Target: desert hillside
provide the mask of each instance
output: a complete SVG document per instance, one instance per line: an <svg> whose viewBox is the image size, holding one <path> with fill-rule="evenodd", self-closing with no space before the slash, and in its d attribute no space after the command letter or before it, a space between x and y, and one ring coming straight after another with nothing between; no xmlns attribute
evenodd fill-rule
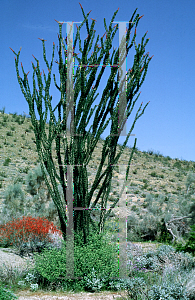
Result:
<svg viewBox="0 0 195 300"><path fill-rule="evenodd" d="M159 226L163 226L162 220L169 221L174 218L187 216L195 199L195 181L193 175L195 172L195 162L176 159L171 159L169 156L165 157L158 153L154 153L151 149L146 152L142 152L136 149L130 169L126 190L127 202L127 226L129 239L153 239L159 236ZM34 195L30 194L27 187L27 174L39 166L38 155L36 151L35 138L30 118L28 118L24 115L11 114L6 114L1 110L0 117L0 135L1 139L0 146L0 209L3 209L3 203L7 198L7 204L14 197L20 199L20 194L14 193L13 185L19 184L25 198L32 203L34 198L39 199L44 198L46 207L52 202L44 182ZM91 187L97 171L97 167L100 163L102 150L104 141L100 140L97 144L88 166L88 186ZM108 204L110 205L114 199L119 196L119 179L123 179L124 175L120 174L116 169L113 173L112 185ZM170 225L173 233L182 235L187 233L192 220L188 218L184 218L175 223ZM132 148L126 147L119 160L119 164L127 164ZM53 145L53 153L54 161L57 167L57 163L54 143ZM117 208L114 211L115 214L110 216L108 220L114 220L116 216ZM99 213L98 211L94 211L92 216L96 219ZM1 222L6 214L0 214ZM93 202L98 192L97 189L93 198ZM43 189L45 194L39 194ZM119 153L120 144L116 152ZM52 206L51 210L56 208Z"/></svg>

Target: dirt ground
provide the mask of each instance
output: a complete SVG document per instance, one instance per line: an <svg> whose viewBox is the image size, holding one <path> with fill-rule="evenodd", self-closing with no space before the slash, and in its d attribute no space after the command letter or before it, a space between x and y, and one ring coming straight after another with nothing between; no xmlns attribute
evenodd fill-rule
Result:
<svg viewBox="0 0 195 300"><path fill-rule="evenodd" d="M45 291L39 292L21 291L18 293L14 293L19 297L18 300L51 300L49 299L56 300L104 300L123 299L127 299L127 292L124 291L120 292L111 292L107 291L96 293L83 292L77 293L73 293L69 292L65 293L43 292Z"/></svg>

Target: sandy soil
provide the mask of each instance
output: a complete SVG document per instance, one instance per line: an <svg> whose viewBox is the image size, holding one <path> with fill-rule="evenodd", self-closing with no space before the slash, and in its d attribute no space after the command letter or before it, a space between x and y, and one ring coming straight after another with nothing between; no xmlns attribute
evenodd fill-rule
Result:
<svg viewBox="0 0 195 300"><path fill-rule="evenodd" d="M17 294L15 292L15 295L19 296L18 300L51 300L49 299L56 300L105 300L111 300L116 299L120 297L119 299L125 299L127 298L127 294L125 291L121 292L108 292L108 291L97 293L82 292L78 293L58 293L40 292L39 293L27 291L25 292L21 292Z"/></svg>

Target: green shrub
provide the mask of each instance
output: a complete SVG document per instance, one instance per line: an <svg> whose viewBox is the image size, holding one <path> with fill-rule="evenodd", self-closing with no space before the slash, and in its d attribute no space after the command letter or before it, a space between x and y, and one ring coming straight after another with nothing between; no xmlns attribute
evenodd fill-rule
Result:
<svg viewBox="0 0 195 300"><path fill-rule="evenodd" d="M143 179L143 183L148 183L148 180L147 179Z"/></svg>
<svg viewBox="0 0 195 300"><path fill-rule="evenodd" d="M7 176L5 172L4 171L0 171L0 176L5 177L6 179Z"/></svg>
<svg viewBox="0 0 195 300"><path fill-rule="evenodd" d="M155 173L157 172L153 172L149 174L153 177L157 177L159 176Z"/></svg>
<svg viewBox="0 0 195 300"><path fill-rule="evenodd" d="M177 161L173 164L173 167L180 169L182 166L181 167L181 162Z"/></svg>
<svg viewBox="0 0 195 300"><path fill-rule="evenodd" d="M23 161L24 160L28 160L28 158L24 156L22 156ZM27 174L29 169L28 167ZM24 173L26 173L25 171ZM24 170L24 169L23 168L23 170Z"/></svg>
<svg viewBox="0 0 195 300"><path fill-rule="evenodd" d="M3 115L5 112L5 107L2 108L4 109L0 109L0 111Z"/></svg>
<svg viewBox="0 0 195 300"><path fill-rule="evenodd" d="M178 243L177 247L176 245L176 251L182 251L191 253L194 257L195 255L195 224L193 225L190 226L190 227L192 231L190 232L190 236L186 244L186 245L183 246L181 243Z"/></svg>
<svg viewBox="0 0 195 300"><path fill-rule="evenodd" d="M169 232L163 231L161 231L160 236L161 237L157 237L157 241L161 243L170 243L172 239L170 235L169 236Z"/></svg>
<svg viewBox="0 0 195 300"><path fill-rule="evenodd" d="M159 300L164 300L168 299L172 300L177 299L184 300L188 300L185 289L180 283L170 283L168 286L166 282L161 285L157 286L158 285L153 285L149 291L148 294L150 298L148 299Z"/></svg>
<svg viewBox="0 0 195 300"><path fill-rule="evenodd" d="M16 122L20 125L24 123L25 119L25 116L19 115L18 114L15 118L15 122Z"/></svg>
<svg viewBox="0 0 195 300"><path fill-rule="evenodd" d="M0 247L6 248L10 247L10 243L8 239L6 238L1 238L0 245ZM0 225L0 230L2 227L2 225Z"/></svg>
<svg viewBox="0 0 195 300"><path fill-rule="evenodd" d="M155 240L156 234L157 236L158 222L158 218L149 213L142 219L137 216L135 213L128 216L127 223L127 232L128 230L127 237L128 241L134 241L141 242L149 240Z"/></svg>
<svg viewBox="0 0 195 300"><path fill-rule="evenodd" d="M136 211L139 210L136 205L133 205L131 208L132 211Z"/></svg>
<svg viewBox="0 0 195 300"><path fill-rule="evenodd" d="M12 220L12 218L17 218L23 216L26 212L30 212L30 209L32 204L29 198L29 201L26 200L24 192L22 190L22 185L18 183L14 183L14 184L8 186L4 192L4 196L5 198L2 203L3 205L2 211L0 214L0 223L3 224Z"/></svg>
<svg viewBox="0 0 195 300"><path fill-rule="evenodd" d="M16 112L14 113L13 113L12 117L13 121L17 115L17 112Z"/></svg>
<svg viewBox="0 0 195 300"><path fill-rule="evenodd" d="M27 127L25 131L27 132L31 132L30 125L28 129Z"/></svg>
<svg viewBox="0 0 195 300"><path fill-rule="evenodd" d="M0 287L0 300L7 300L18 299L18 297L11 292L12 291L7 290L1 286Z"/></svg>
<svg viewBox="0 0 195 300"><path fill-rule="evenodd" d="M154 151L153 150L149 150L146 152L150 155L153 155L154 153Z"/></svg>
<svg viewBox="0 0 195 300"><path fill-rule="evenodd" d="M37 167L32 170L29 170L27 175L26 178L26 186L27 186L26 190L33 198L33 205L32 209L41 217L46 217L49 221L53 221L58 213L54 203L50 198L47 187L45 183L44 178L40 164ZM59 191L61 197L63 197L63 191L61 186L59 183L58 187ZM48 202L49 200L49 205L47 209L46 208L46 201ZM23 172L25 171L24 169Z"/></svg>
<svg viewBox="0 0 195 300"><path fill-rule="evenodd" d="M23 170L24 171L22 172L27 174L30 168L31 167L26 166ZM22 158L26 160L26 157L22 157Z"/></svg>
<svg viewBox="0 0 195 300"><path fill-rule="evenodd" d="M158 151L154 154L156 158L157 157L163 157L162 153L161 155L159 151Z"/></svg>
<svg viewBox="0 0 195 300"><path fill-rule="evenodd" d="M175 179L169 179L170 182L175 182Z"/></svg>
<svg viewBox="0 0 195 300"><path fill-rule="evenodd" d="M166 156L165 159L166 160L171 160L171 157L170 156Z"/></svg>
<svg viewBox="0 0 195 300"><path fill-rule="evenodd" d="M154 299L158 300L163 299L163 300L168 299L172 300L176 299L187 300L186 290L183 283L184 283L185 273L193 269L195 263L193 258L189 254L188 256L182 253L175 254L175 248L171 246L166 245L162 245L154 251L150 251L138 257L134 257L131 253L131 267L130 269L132 276L137 277L141 279L146 279L146 283L140 281L138 287L134 286L131 290L130 299L148 299L152 300ZM157 273L158 275L161 268L162 261L166 262L167 260L171 262L171 266L165 266L163 273L163 276L152 277L148 278L148 274L140 271L145 269L152 270L153 274ZM147 293L147 298L143 297L139 297L141 293L141 289L146 296ZM182 272L178 274L178 270L184 270L184 273ZM147 290L143 291L146 286L147 284Z"/></svg>
<svg viewBox="0 0 195 300"><path fill-rule="evenodd" d="M11 160L10 158L6 158L3 164L3 166L8 166Z"/></svg>
<svg viewBox="0 0 195 300"><path fill-rule="evenodd" d="M38 167L33 169L33 171L29 170L29 167L27 166L23 169L19 168L20 173L28 173L26 177L26 181L24 183L22 176L18 176L14 181L13 185L7 187L4 195L5 199L3 202L3 212L0 216L0 222L2 222L1 217L3 218L3 223L7 222L13 218L11 217L17 217L15 218L21 217L28 212L31 216L36 217L40 216L41 217L46 217L50 221L55 220L57 215L57 210L54 203L49 197L47 188L44 183L44 178L41 169L40 164ZM26 197L25 194L21 188L21 185L17 183L19 181L26 184L27 188L27 192L31 194L31 197ZM62 189L60 185L58 185L60 195L62 198ZM46 205L49 201L49 206L46 210ZM5 176L4 175L0 173L1 176Z"/></svg>
<svg viewBox="0 0 195 300"><path fill-rule="evenodd" d="M152 194L148 193L146 196L145 202L149 205L152 205L153 201L154 201L153 196Z"/></svg>
<svg viewBox="0 0 195 300"><path fill-rule="evenodd" d="M50 282L57 283L61 279L68 288L89 290L92 291L108 288L112 288L109 285L109 280L114 277L118 277L118 270L117 247L110 244L102 237L104 237L103 233L99 235L91 232L88 244L84 245L79 236L74 232L75 239L74 240L74 276L77 278L71 279L66 279L66 241L63 242L64 246L60 249L47 249L40 255L35 254L35 268L41 276Z"/></svg>
<svg viewBox="0 0 195 300"><path fill-rule="evenodd" d="M186 193L189 194L193 194L195 190L195 174L192 172L191 171L188 175L188 177L187 177L185 185L186 185Z"/></svg>
<svg viewBox="0 0 195 300"><path fill-rule="evenodd" d="M8 118L7 114L6 116L3 116L3 121L4 123L7 122Z"/></svg>
<svg viewBox="0 0 195 300"><path fill-rule="evenodd" d="M148 188L148 184L146 183L140 188L143 190ZM145 196L144 195L144 197L145 197Z"/></svg>
<svg viewBox="0 0 195 300"><path fill-rule="evenodd" d="M149 205L149 204L144 202L142 205L143 208L147 208Z"/></svg>
<svg viewBox="0 0 195 300"><path fill-rule="evenodd" d="M13 133L10 131L9 131L5 134L8 136L13 136Z"/></svg>
<svg viewBox="0 0 195 300"><path fill-rule="evenodd" d="M128 296L127 300L128 299L142 299L138 296L142 293L142 291L146 290L146 283L143 278L136 277L129 280L128 281L130 282L127 282ZM124 297L123 299L125 299ZM143 294L142 295L143 297Z"/></svg>

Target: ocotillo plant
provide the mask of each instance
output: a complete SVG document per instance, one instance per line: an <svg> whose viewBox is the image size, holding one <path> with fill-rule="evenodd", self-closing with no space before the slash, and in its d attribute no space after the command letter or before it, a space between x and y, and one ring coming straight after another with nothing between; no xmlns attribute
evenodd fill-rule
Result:
<svg viewBox="0 0 195 300"><path fill-rule="evenodd" d="M118 125L118 115L119 105L114 106L118 93L118 82L114 79L117 72L117 67L111 67L111 72L104 90L94 118L93 124L87 133L86 128L97 105L91 110L88 118L89 109L96 98L95 93L105 69L105 65L119 65L119 59L122 55L122 50L114 51L110 59L110 51L113 39L118 29L118 25L111 27L118 10L114 13L108 29L104 18L104 23L106 31L106 41L101 36L101 47L97 46L99 35L96 42L93 53L88 60L87 56L92 46L95 33L93 29L96 21L94 19L89 30L88 18L89 12L86 16L81 5L82 12L85 19L77 29L73 50L76 46L76 43L79 37L79 49L83 56L79 59L78 54L74 53L74 57L78 60L79 66L74 77L74 97L71 98L73 110L68 105L67 95L69 78L67 64L69 64L68 57L69 48L66 49L62 34L62 23L58 22L59 26L59 33L58 37L59 43L59 61L55 61L59 65L60 82L59 86L54 75L54 82L61 95L58 105L53 109L51 105L52 97L49 93L55 46L54 42L51 64L47 62L45 51L45 42L42 38L43 56L48 69L47 77L43 70L44 85L38 59L34 57L37 64L32 63L33 71L33 93L31 93L27 76L21 63L23 79L19 76L19 57L21 48L17 55L11 48L15 55L15 65L19 84L23 94L29 106L29 112L35 135L37 151L46 183L51 196L57 208L64 240L66 236L67 219L66 212L67 201L66 192L71 191L72 185L67 175L67 166L71 165L73 169L74 199L74 207L89 208L92 197L103 177L105 179L91 208L95 208L101 197L101 209L106 207L111 185L113 165L116 165L128 141L136 122L144 112L149 102L145 106L141 112L142 102L137 112L133 124L119 153L115 156L118 139L126 121L133 109L140 95L140 92L133 102L134 97L138 92L146 76L148 65L152 57L145 53L145 47L149 40L144 41L147 31L144 35L140 44L136 46L135 40L138 23L142 16L136 15L137 8L131 17L126 35L126 41L122 39L127 55L134 43L136 52L134 59L133 67L128 71L126 79L127 83L126 97L128 105L126 115ZM122 191L106 214L102 209L98 226L92 220L88 209L74 211L74 231L83 235L86 244L90 224L99 232L103 231L104 224L111 211L116 205L125 187L125 182ZM107 126L111 119L112 121L110 134L104 142L101 159L96 176L90 191L88 191L88 182L87 167L100 136ZM70 144L68 144L67 136L63 134L67 127L66 122L70 109L73 117L70 133L74 132L71 136ZM82 51L79 30L86 21L88 36ZM56 151L58 162L59 174L52 158L52 141L56 143ZM86 67L93 65L99 66L103 58L103 65L94 86L92 86L98 67ZM127 180L131 161L136 145L136 138L135 140L126 171L126 180ZM45 131L48 109L50 113L49 128L49 135L47 136ZM64 198L60 197L56 179L62 186ZM135 25L135 29L131 44L127 46L130 40L130 31ZM108 155L108 165L106 170L102 172L103 166ZM40 119L36 118L34 105L35 101ZM81 97L76 107L76 101L81 90ZM45 104L45 112L42 111L42 98ZM54 112L58 107L58 119L57 121ZM105 124L105 119L109 112L111 116ZM35 74L38 82L38 92L36 88ZM62 154L61 149L64 149L64 159ZM63 62L62 52L66 58ZM107 111L104 110L108 101ZM87 74L91 74L88 81ZM87 140L87 150L85 144ZM65 41L67 46L67 37ZM93 128L92 133L89 131Z"/></svg>

